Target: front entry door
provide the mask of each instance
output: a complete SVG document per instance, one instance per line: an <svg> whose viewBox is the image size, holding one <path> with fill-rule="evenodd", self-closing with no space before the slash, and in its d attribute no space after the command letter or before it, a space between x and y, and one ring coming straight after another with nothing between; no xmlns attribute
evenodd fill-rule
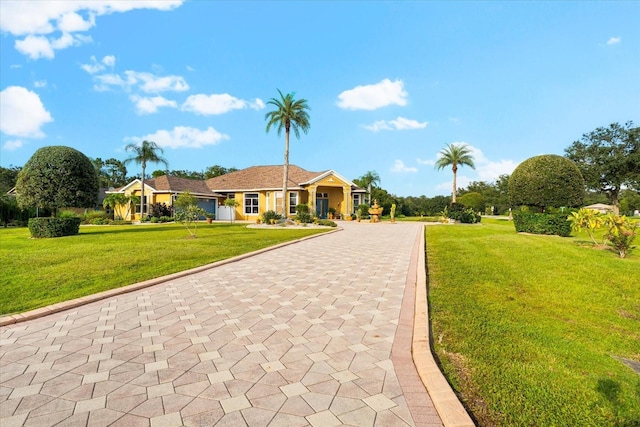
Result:
<svg viewBox="0 0 640 427"><path fill-rule="evenodd" d="M316 198L316 213L317 217L321 219L325 219L327 218L328 208L328 198L320 196Z"/></svg>

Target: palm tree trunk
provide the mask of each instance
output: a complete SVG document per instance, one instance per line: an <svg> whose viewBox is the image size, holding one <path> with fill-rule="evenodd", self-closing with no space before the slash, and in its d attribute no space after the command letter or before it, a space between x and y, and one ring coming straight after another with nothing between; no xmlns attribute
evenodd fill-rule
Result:
<svg viewBox="0 0 640 427"><path fill-rule="evenodd" d="M452 196L452 203L456 203L456 193L457 181L456 177L457 173L457 169L456 165L454 165L452 171L453 169L453 177Z"/></svg>
<svg viewBox="0 0 640 427"><path fill-rule="evenodd" d="M144 211L144 200L145 202L144 192L145 172L146 166L143 161L142 168L141 188L141 192L140 213L140 222L142 222Z"/></svg>
<svg viewBox="0 0 640 427"><path fill-rule="evenodd" d="M283 201L282 216L286 221L287 215L287 187L288 179L289 157L289 136L290 134L289 129L287 126L285 134L285 145L284 160L283 183Z"/></svg>

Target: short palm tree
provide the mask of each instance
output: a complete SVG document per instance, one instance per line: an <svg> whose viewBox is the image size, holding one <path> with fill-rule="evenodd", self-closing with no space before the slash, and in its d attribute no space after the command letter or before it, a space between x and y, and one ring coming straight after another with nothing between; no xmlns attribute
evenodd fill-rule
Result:
<svg viewBox="0 0 640 427"><path fill-rule="evenodd" d="M439 157L434 166L439 170L452 165L453 176L452 197L452 203L456 203L457 173L459 165L465 165L475 169L473 158L471 154L471 150L467 144L462 143L460 144L453 143L448 145L442 150L439 153Z"/></svg>
<svg viewBox="0 0 640 427"><path fill-rule="evenodd" d="M369 204L371 204L372 194L372 186L375 184L380 184L380 178L379 174L375 171L368 171L359 179L368 190L369 198Z"/></svg>
<svg viewBox="0 0 640 427"><path fill-rule="evenodd" d="M284 161L283 184L282 195L283 199L282 214L283 218L287 218L287 192L289 161L289 139L291 129L299 140L301 130L306 134L310 128L310 123L308 111L310 109L305 99L294 100L295 92L284 95L278 88L280 99L272 98L266 103L276 107L273 111L268 112L265 116L265 120L267 120L266 132L268 133L273 125L277 128L278 137L284 128L285 131L285 144Z"/></svg>
<svg viewBox="0 0 640 427"><path fill-rule="evenodd" d="M148 162L155 163L161 163L168 167L168 161L162 157L163 149L154 142L144 140L141 145L132 144L128 144L125 148L126 151L131 151L134 153L133 157L125 160L125 164L131 162L142 165L141 189L140 208L141 220L144 216L145 201L144 192L146 166Z"/></svg>

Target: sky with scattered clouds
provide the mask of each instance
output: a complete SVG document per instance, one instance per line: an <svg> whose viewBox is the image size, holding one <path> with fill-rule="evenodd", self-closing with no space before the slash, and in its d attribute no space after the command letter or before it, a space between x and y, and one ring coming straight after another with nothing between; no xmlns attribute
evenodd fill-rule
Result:
<svg viewBox="0 0 640 427"><path fill-rule="evenodd" d="M269 98L278 97L278 89L309 101L311 125L309 132L291 140L290 162L313 172L332 169L351 180L373 170L381 177L381 186L397 196L450 194L451 171L434 169L439 151L452 142L469 144L477 167L459 169L458 186L463 187L472 181L492 181L502 174L510 174L521 161L538 154L560 154L583 134L614 122L640 121L640 1L477 2L361 2L122 0L28 1L1 0L0 11L0 167L21 166L42 146L63 145L74 147L90 157L128 159L125 145L151 139L162 147L170 169L203 170L212 165L241 168L283 163L284 136L265 132ZM128 174L140 173L132 163Z"/></svg>

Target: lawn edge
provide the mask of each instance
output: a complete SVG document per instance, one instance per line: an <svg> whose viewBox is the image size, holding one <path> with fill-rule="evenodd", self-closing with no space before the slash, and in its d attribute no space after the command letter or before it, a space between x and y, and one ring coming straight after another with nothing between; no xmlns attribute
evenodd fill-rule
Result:
<svg viewBox="0 0 640 427"><path fill-rule="evenodd" d="M58 303L32 310L0 317L0 327L6 326L39 318L55 313L105 299L111 297L132 292L186 276L192 274L197 273L245 259L250 257L309 239L315 238L343 230L339 227L335 229L279 244L201 266L129 285L97 293Z"/></svg>
<svg viewBox="0 0 640 427"><path fill-rule="evenodd" d="M415 285L415 305L412 346L413 360L419 375L428 392L437 411L445 427L474 427L475 424L455 393L436 362L430 347L426 266L425 239L425 226L423 226L414 246L411 257L410 274L415 270L415 283L406 285Z"/></svg>

